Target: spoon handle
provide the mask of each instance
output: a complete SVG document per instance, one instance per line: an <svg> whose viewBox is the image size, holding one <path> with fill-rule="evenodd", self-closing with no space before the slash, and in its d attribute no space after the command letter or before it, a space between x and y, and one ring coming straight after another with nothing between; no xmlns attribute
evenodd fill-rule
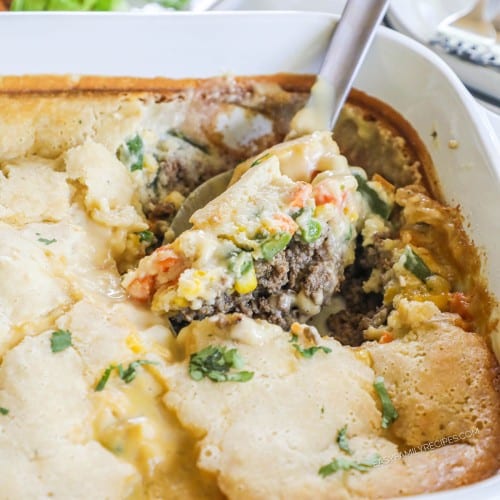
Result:
<svg viewBox="0 0 500 500"><path fill-rule="evenodd" d="M389 0L348 0L339 21L336 26L315 84L311 90L311 95L305 107L296 114L292 121L289 138L295 137L311 133L315 130L331 130L345 101L353 81L371 43L376 29L382 18L389 4Z"/></svg>
<svg viewBox="0 0 500 500"><path fill-rule="evenodd" d="M331 84L333 89L333 104L330 119L329 128L332 128L344 103L356 75L370 45L377 27L382 19L389 4L389 0L348 0L333 36L320 71L319 77Z"/></svg>

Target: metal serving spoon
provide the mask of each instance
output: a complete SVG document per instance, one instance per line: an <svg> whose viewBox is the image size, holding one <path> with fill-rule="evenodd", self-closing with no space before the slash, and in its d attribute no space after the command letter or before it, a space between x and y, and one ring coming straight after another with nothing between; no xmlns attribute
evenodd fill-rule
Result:
<svg viewBox="0 0 500 500"><path fill-rule="evenodd" d="M373 39L374 33L383 16L388 5L388 0L349 0L334 31L324 60L308 101L303 109L298 111L292 120L288 138L298 137L319 130L332 130L359 68ZM233 170L220 174L207 181L194 190L186 199L174 218L171 227L176 236L191 227L189 220L193 213L223 192L227 187L233 174ZM316 328L322 336L329 333L326 323L328 317L339 310L338 301L333 300L323 306L318 314L309 319L308 323Z"/></svg>
<svg viewBox="0 0 500 500"><path fill-rule="evenodd" d="M322 65L306 106L297 113L292 120L290 132L286 138L298 137L319 130L332 130L359 68L373 39L374 33L386 10L389 0L348 0L333 34ZM173 233L177 236L190 227L189 219L194 212L222 193L226 189L233 174L233 169L213 177L193 190L183 203L173 220L171 226Z"/></svg>

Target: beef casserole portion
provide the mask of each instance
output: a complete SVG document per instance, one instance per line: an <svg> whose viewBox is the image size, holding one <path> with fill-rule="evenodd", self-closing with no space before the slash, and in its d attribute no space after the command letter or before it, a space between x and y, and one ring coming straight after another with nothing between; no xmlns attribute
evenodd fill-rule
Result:
<svg viewBox="0 0 500 500"><path fill-rule="evenodd" d="M495 303L481 279L479 255L464 233L459 211L442 203L429 156L407 122L387 105L354 90L333 133L320 132L282 144L294 114L305 103L313 77L277 75L269 77L186 80L32 77L0 79L0 280L9 286L0 287L0 498L246 498L385 498L448 489L492 476L499 469L500 401L497 364L488 343ZM170 223L187 195L208 178L238 166L230 188L192 216L193 227L172 240ZM308 323L321 313L323 337Z"/></svg>

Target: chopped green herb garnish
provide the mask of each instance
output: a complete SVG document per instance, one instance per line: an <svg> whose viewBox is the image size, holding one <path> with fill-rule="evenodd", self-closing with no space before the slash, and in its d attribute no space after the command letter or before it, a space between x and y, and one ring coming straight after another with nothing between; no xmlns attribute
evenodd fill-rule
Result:
<svg viewBox="0 0 500 500"><path fill-rule="evenodd" d="M303 240L307 243L312 243L318 239L321 235L322 231L322 225L317 219L311 218L308 222L305 227L301 229L301 236Z"/></svg>
<svg viewBox="0 0 500 500"><path fill-rule="evenodd" d="M136 360L129 364L128 368L124 369L121 364L117 366L117 368L120 378L127 384L131 382L135 379L136 375L136 371L139 366L148 365L156 365L157 363L153 361L145 360Z"/></svg>
<svg viewBox="0 0 500 500"><path fill-rule="evenodd" d="M172 129L169 133L169 134L187 143L193 147L207 154L209 153L209 147L198 143L185 135L181 132L173 130Z"/></svg>
<svg viewBox="0 0 500 500"><path fill-rule="evenodd" d="M382 200L376 190L369 186L366 180L360 175L354 173L354 176L358 183L358 190L366 200L371 209L374 213L379 215L385 219L388 219L391 213L392 209L384 200Z"/></svg>
<svg viewBox="0 0 500 500"><path fill-rule="evenodd" d="M2 407L0 407L0 413L1 415L5 415L9 414L9 409Z"/></svg>
<svg viewBox="0 0 500 500"><path fill-rule="evenodd" d="M117 365L110 365L104 372L101 378L95 388L95 391L102 391L104 388L113 370L117 370L119 376L126 384L131 383L135 379L137 372L137 367L145 365L155 365L158 363L153 361L147 360L138 360L131 362L127 368L124 368L121 364Z"/></svg>
<svg viewBox="0 0 500 500"><path fill-rule="evenodd" d="M289 343L295 342L295 344L298 340L298 335L294 334L291 334L291 338L289 339Z"/></svg>
<svg viewBox="0 0 500 500"><path fill-rule="evenodd" d="M404 253L405 258L404 263L404 267L422 281L425 282L427 278L433 275L432 271L428 267L418 254L414 252L414 251L410 246L406 246Z"/></svg>
<svg viewBox="0 0 500 500"><path fill-rule="evenodd" d="M253 378L254 373L248 371L230 372L231 369L240 369L244 365L243 360L235 348L229 350L223 346L209 346L196 353L191 354L189 365L189 373L192 379L198 381L206 377L215 382L233 381L236 382L245 382Z"/></svg>
<svg viewBox="0 0 500 500"><path fill-rule="evenodd" d="M346 471L352 469L357 470L361 472L366 472L370 469L380 464L381 458L379 454L376 454L368 459L359 462L341 457L333 459L330 463L323 466L318 470L318 474L324 478L335 473L340 470Z"/></svg>
<svg viewBox="0 0 500 500"><path fill-rule="evenodd" d="M72 345L72 335L70 331L64 330L58 330L52 332L50 341L51 345L51 349L53 353L61 352Z"/></svg>
<svg viewBox="0 0 500 500"><path fill-rule="evenodd" d="M373 385L380 399L382 406L382 427L386 429L397 419L399 415L392 402L385 386L384 377L378 376L375 380Z"/></svg>
<svg viewBox="0 0 500 500"><path fill-rule="evenodd" d="M321 414L324 414L325 410L324 406L322 406L320 410Z"/></svg>
<svg viewBox="0 0 500 500"><path fill-rule="evenodd" d="M41 237L37 239L39 240L38 241L45 244L45 245L49 245L54 243L58 240L54 239L49 239L51 240Z"/></svg>
<svg viewBox="0 0 500 500"><path fill-rule="evenodd" d="M261 249L263 258L268 261L272 260L276 254L285 249L292 238L291 234L287 232L281 232L266 240L261 244Z"/></svg>
<svg viewBox="0 0 500 500"><path fill-rule="evenodd" d="M344 451L349 454L352 454L347 437L347 425L345 425L338 431L336 440L340 449Z"/></svg>
<svg viewBox="0 0 500 500"><path fill-rule="evenodd" d="M250 166L251 167L257 166L258 165L264 161L272 155L268 153L269 154L263 155L265 156L260 157L253 162Z"/></svg>
<svg viewBox="0 0 500 500"><path fill-rule="evenodd" d="M131 171L140 170L143 168L144 153L143 152L144 147L142 139L138 134L134 138L126 142L127 147L129 152L131 161L130 168Z"/></svg>
<svg viewBox="0 0 500 500"><path fill-rule="evenodd" d="M152 231L146 230L137 233L139 237L140 242L152 243L154 239L154 234Z"/></svg>
<svg viewBox="0 0 500 500"><path fill-rule="evenodd" d="M139 134L125 142L125 145L120 146L118 150L118 156L119 160L127 166L132 172L143 168L144 154L144 146L143 141Z"/></svg>
<svg viewBox="0 0 500 500"><path fill-rule="evenodd" d="M95 391L99 392L103 390L107 382L108 381L112 371L116 368L114 365L111 365L107 367L98 383L97 384L95 388Z"/></svg>
<svg viewBox="0 0 500 500"><path fill-rule="evenodd" d="M303 357L308 359L313 357L318 351L322 351L326 354L330 353L333 351L329 348L324 346L313 346L308 348L304 348L299 345L300 344L294 343L293 346L301 355Z"/></svg>

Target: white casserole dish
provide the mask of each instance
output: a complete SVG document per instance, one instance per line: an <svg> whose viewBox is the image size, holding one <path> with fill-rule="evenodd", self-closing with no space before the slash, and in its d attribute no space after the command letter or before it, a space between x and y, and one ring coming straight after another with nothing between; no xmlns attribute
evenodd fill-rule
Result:
<svg viewBox="0 0 500 500"><path fill-rule="evenodd" d="M42 74L87 74L117 76L207 77L229 72L246 75L285 72L308 73L317 71L336 18L330 14L312 13L224 13L159 15L133 14L0 14L0 46L5 47L0 71L2 75ZM461 205L473 239L487 257L485 269L491 291L500 297L500 220L495 214L500 208L500 145L485 115L452 72L437 56L410 39L382 27L354 85L362 90L385 101L401 113L417 130L432 156L447 202ZM430 499L499 499L500 480L498 476L481 483L456 490L419 497ZM458 148L452 149L447 145L451 139L458 142ZM500 353L500 339L496 339L497 357ZM430 136L435 130L437 138Z"/></svg>

